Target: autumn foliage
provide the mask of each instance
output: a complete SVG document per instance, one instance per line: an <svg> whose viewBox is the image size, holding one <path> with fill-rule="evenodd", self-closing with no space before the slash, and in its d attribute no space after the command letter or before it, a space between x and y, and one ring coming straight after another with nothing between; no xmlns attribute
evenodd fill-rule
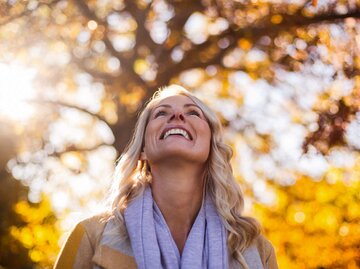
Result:
<svg viewBox="0 0 360 269"><path fill-rule="evenodd" d="M54 0L11 1L0 2L0 220L0 268L50 268L56 256L61 240L76 221L99 209L108 188L114 163L126 145L133 130L137 115L144 103L158 88L171 83L177 83L194 92L215 110L225 127L224 138L234 149L233 167L235 175L247 196L246 212L255 216L261 221L266 235L275 246L280 268L360 268L360 64L360 1L329 1L193 0L171 1L118 0L114 1Z"/></svg>

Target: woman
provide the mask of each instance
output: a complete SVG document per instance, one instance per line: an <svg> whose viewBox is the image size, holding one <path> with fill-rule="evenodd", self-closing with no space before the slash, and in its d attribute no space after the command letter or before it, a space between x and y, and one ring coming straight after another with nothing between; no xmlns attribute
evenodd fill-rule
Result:
<svg viewBox="0 0 360 269"><path fill-rule="evenodd" d="M175 84L157 92L146 106L138 120L132 140L120 158L115 171L111 209L109 213L82 221L75 228L64 245L54 268L211 268L240 268L244 269L277 268L273 247L260 233L259 225L254 219L242 216L243 204L243 196L233 176L230 161L232 153L230 147L222 142L221 124L213 111L185 89Z"/></svg>

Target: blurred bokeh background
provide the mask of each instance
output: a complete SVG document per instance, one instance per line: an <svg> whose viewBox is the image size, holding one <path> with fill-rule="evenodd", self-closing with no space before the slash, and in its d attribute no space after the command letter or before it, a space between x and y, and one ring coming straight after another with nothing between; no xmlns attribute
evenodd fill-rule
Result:
<svg viewBox="0 0 360 269"><path fill-rule="evenodd" d="M69 229L80 219L100 210L110 183L115 160L121 154L132 132L138 111L146 100L160 87L172 83L177 83L194 92L217 112L225 127L225 139L234 149L233 167L234 172L246 195L246 213L260 219L266 235L274 245L280 267L285 269L340 268L360 268L360 0L354 0L200 0L1 0L0 5L0 269L50 268Z"/></svg>

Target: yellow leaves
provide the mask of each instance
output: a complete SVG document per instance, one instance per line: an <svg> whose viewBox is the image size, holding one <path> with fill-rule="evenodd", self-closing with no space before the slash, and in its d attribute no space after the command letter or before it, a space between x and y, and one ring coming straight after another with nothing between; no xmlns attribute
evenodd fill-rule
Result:
<svg viewBox="0 0 360 269"><path fill-rule="evenodd" d="M49 242L54 243L57 241L58 236L53 236L57 234L53 232L56 230L52 225L42 225L31 223L29 225L21 228L14 226L10 226L10 235L20 241L23 245L25 247L29 249L38 246L36 247L42 246L46 246Z"/></svg>
<svg viewBox="0 0 360 269"><path fill-rule="evenodd" d="M297 28L296 31L296 33L298 37L306 42L309 42L313 40L316 36L316 31L313 29L308 30L310 29L301 28Z"/></svg>
<svg viewBox="0 0 360 269"><path fill-rule="evenodd" d="M337 232L340 219L340 215L341 215L338 209L334 207L329 206L327 207L321 208L315 215L313 220L314 226L318 228L317 229L326 231L328 233L332 233Z"/></svg>
<svg viewBox="0 0 360 269"><path fill-rule="evenodd" d="M251 49L252 47L252 42L249 40L245 38L241 38L240 40L239 38L238 45L242 50L247 51Z"/></svg>
<svg viewBox="0 0 360 269"><path fill-rule="evenodd" d="M10 229L10 235L18 240L22 243L25 248L32 248L34 243L34 242L31 231L28 227L20 228L14 227L16 226L11 226Z"/></svg>
<svg viewBox="0 0 360 269"><path fill-rule="evenodd" d="M346 209L346 215L348 220L351 221L360 221L360 205L357 203L349 203Z"/></svg>
<svg viewBox="0 0 360 269"><path fill-rule="evenodd" d="M30 204L26 201L21 201L15 204L14 209L15 211L25 223L25 225L19 226L12 225L9 229L10 236L21 243L25 248L29 249L29 258L35 263L39 264L42 268L47 267L51 267L58 252L58 246L59 232L55 224L55 218L52 213L49 201L45 197L39 204L34 205Z"/></svg>
<svg viewBox="0 0 360 269"><path fill-rule="evenodd" d="M276 209L277 211L281 211L285 209L289 202L288 195L284 191L280 190L276 190L276 204L275 202Z"/></svg>
<svg viewBox="0 0 360 269"><path fill-rule="evenodd" d="M330 167L330 169L326 172L325 177L326 181L332 184L342 181L343 177L344 177L344 173L342 169L340 168L334 167Z"/></svg>
<svg viewBox="0 0 360 269"><path fill-rule="evenodd" d="M279 24L283 21L283 17L281 15L277 14L278 15L273 15L271 18L271 23L275 24Z"/></svg>
<svg viewBox="0 0 360 269"><path fill-rule="evenodd" d="M360 69L360 58L359 56L355 56L354 59L354 67L358 69L359 67ZM360 45L360 36L357 36L358 41L359 40L358 44ZM359 80L359 75L355 76L355 79L358 80ZM358 86L358 83L357 84Z"/></svg>
<svg viewBox="0 0 360 269"><path fill-rule="evenodd" d="M278 256L277 259L278 264L280 267L278 268L297 269L305 269L307 268L303 265L298 264L300 263L296 263L296 268L294 265L294 260L285 255L280 255L282 256Z"/></svg>
<svg viewBox="0 0 360 269"><path fill-rule="evenodd" d="M296 184L292 186L289 190L290 193L289 194L293 195L298 198L305 201L310 201L314 199L314 191L316 184L315 182L314 182L310 179L306 177L302 177L298 179L297 180Z"/></svg>
<svg viewBox="0 0 360 269"><path fill-rule="evenodd" d="M335 186L325 185L321 185L316 189L315 198L315 199L321 203L328 203L332 201L337 198L338 193L334 187Z"/></svg>
<svg viewBox="0 0 360 269"><path fill-rule="evenodd" d="M102 100L102 103L100 113L106 120L109 124L114 124L116 123L118 119L117 112L117 108L116 103L112 100L106 98Z"/></svg>
<svg viewBox="0 0 360 269"><path fill-rule="evenodd" d="M53 224L38 224L30 223L24 227L20 227L10 226L10 235L15 239L19 241L25 248L29 249L29 255L32 260L36 263L43 263L50 264L54 261L48 260L55 257L58 250L57 242L59 237L59 233Z"/></svg>
<svg viewBox="0 0 360 269"><path fill-rule="evenodd" d="M330 167L329 170L321 181L314 181L310 178L301 175L293 186L273 186L277 197L274 207L266 208L260 204L255 205L255 215L260 219L268 237L275 246L280 268L294 269L302 268L306 269L325 268L357 268L355 261L359 262L360 256L358 245L360 238L360 184L358 179L351 181L345 181L345 170L335 167ZM354 167L350 167L351 171L357 170L360 162L355 162ZM320 252L321 255L313 255Z"/></svg>
<svg viewBox="0 0 360 269"><path fill-rule="evenodd" d="M146 72L149 68L150 67L148 62L146 60L142 59L137 59L134 63L134 71L138 74L140 75Z"/></svg>
<svg viewBox="0 0 360 269"><path fill-rule="evenodd" d="M31 259L31 260L37 263L44 259L46 257L43 252L42 252L38 250L31 250L29 251L29 255Z"/></svg>
<svg viewBox="0 0 360 269"><path fill-rule="evenodd" d="M119 96L119 100L121 104L125 105L129 112L133 112L137 110L139 108L140 102L142 99L145 93L143 89L137 86L136 86L132 88L132 91L128 92L122 92Z"/></svg>
<svg viewBox="0 0 360 269"><path fill-rule="evenodd" d="M329 32L324 29L320 29L322 30L319 30L318 35L319 38L321 43L327 45L331 44L330 43L331 37L329 33Z"/></svg>
<svg viewBox="0 0 360 269"><path fill-rule="evenodd" d="M21 216L21 217L25 222L34 223L40 223L48 216L51 211L51 207L49 201L45 200L39 204L35 207L31 205L26 201L21 201L16 204L14 208L14 210L17 214Z"/></svg>

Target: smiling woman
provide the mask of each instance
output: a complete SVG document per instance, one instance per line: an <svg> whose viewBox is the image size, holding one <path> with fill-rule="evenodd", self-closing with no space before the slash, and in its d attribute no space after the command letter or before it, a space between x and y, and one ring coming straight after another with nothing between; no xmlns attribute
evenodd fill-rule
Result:
<svg viewBox="0 0 360 269"><path fill-rule="evenodd" d="M69 268L142 268L181 268L194 269L207 268L276 269L277 265L273 247L260 233L260 227L256 220L242 215L244 198L239 186L233 176L230 160L232 153L230 147L223 142L221 124L215 113L199 99L185 89L177 85L172 85L157 92L145 107L138 119L133 138L119 159L114 176L113 191L109 212L80 222L73 231L64 246L55 266L56 269Z"/></svg>
<svg viewBox="0 0 360 269"><path fill-rule="evenodd" d="M19 121L25 121L29 119L35 112L35 108L30 104L27 101L36 97L36 93L33 87L33 80L36 74L35 70L26 68L22 66L13 64L4 64L0 63L0 119L4 120Z"/></svg>

